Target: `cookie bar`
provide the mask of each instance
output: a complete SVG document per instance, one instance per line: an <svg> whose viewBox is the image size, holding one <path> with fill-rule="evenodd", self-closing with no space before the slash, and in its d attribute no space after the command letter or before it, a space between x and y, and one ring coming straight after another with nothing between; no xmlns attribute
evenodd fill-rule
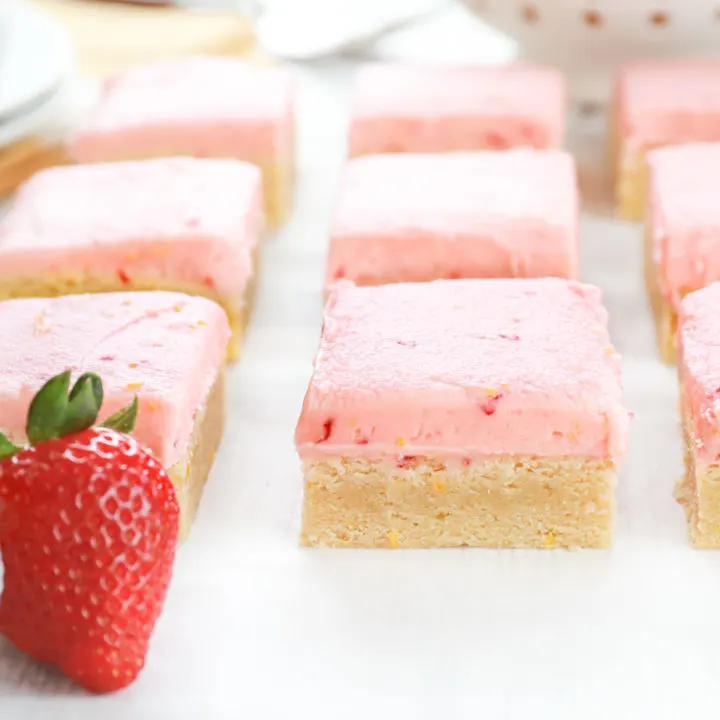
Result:
<svg viewBox="0 0 720 720"><path fill-rule="evenodd" d="M495 149L528 146L540 149L561 146L565 128L566 91L564 77L554 69L524 64L500 66L465 65L464 66L378 63L365 66L358 73L352 102L348 153L352 157L369 154L404 152L422 153Z"/></svg>
<svg viewBox="0 0 720 720"><path fill-rule="evenodd" d="M619 358L611 346L599 290L570 280L552 279L441 280L360 288L343 280L336 285L327 304L320 347L296 431L296 446L304 468L303 544L311 546L395 548L469 546L545 548L610 546L613 531L614 489L628 434L628 414L623 406Z"/></svg>
<svg viewBox="0 0 720 720"><path fill-rule="evenodd" d="M720 60L668 60L634 62L621 70L616 81L612 127L612 160L615 171L615 197L619 215L629 220L640 220L644 217L647 189L647 176L646 153L655 148L692 142L720 141Z"/></svg>
<svg viewBox="0 0 720 720"><path fill-rule="evenodd" d="M715 283L688 295L680 306L678 340L678 363L681 391L681 409L685 442L685 475L677 486L676 497L685 506L690 541L696 548L720 548L720 419L720 319L717 314L720 303L720 283Z"/></svg>
<svg viewBox="0 0 720 720"><path fill-rule="evenodd" d="M0 322L11 342L0 343L0 428L12 441L24 442L24 422L30 400L46 380L68 368L78 374L91 371L101 375L105 393L102 415L107 416L126 405L136 394L139 399L139 412L134 436L157 456L168 472L176 488L181 508L181 536L186 538L222 436L225 414L224 379L224 353L231 332L221 307L204 298L164 292L137 292L7 300L0 303Z"/></svg>
<svg viewBox="0 0 720 720"><path fill-rule="evenodd" d="M60 167L42 171L23 185L9 213L0 222L0 299L34 296L44 297L78 293L138 290L172 290L208 297L224 306L234 332L229 351L231 359L237 357L251 308L258 241L263 219L260 172L256 166L238 161L177 158L132 162Z"/></svg>
<svg viewBox="0 0 720 720"><path fill-rule="evenodd" d="M676 354L675 340L680 302L685 295L714 281L720 280L720 143L696 143L654 150L648 154L649 186L645 246L645 274L647 288L654 314L660 353L665 362L674 363Z"/></svg>
<svg viewBox="0 0 720 720"><path fill-rule="evenodd" d="M80 163L146 159L156 157L179 156L230 158L251 162L262 168L268 217L272 223L280 222L289 211L294 161L294 104L292 80L287 71L277 67L261 66L231 57L196 56L129 69L108 79L98 105L78 131L69 146L70 157Z"/></svg>
<svg viewBox="0 0 720 720"><path fill-rule="evenodd" d="M578 271L578 192L573 158L563 151L523 149L499 152L375 155L351 160L346 168L334 214L326 278L327 286L343 277L362 285L454 278L576 276Z"/></svg>

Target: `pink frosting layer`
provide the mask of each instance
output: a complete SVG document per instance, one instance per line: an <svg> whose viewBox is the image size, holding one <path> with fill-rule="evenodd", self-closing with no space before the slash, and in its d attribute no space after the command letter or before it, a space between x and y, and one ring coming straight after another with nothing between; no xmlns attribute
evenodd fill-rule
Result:
<svg viewBox="0 0 720 720"><path fill-rule="evenodd" d="M625 144L631 149L697 141L711 141L720 140L720 60L694 60L684 59L643 61L628 65L620 72L616 89L616 98L620 136Z"/></svg>
<svg viewBox="0 0 720 720"><path fill-rule="evenodd" d="M98 373L103 381L105 396L102 412L103 418L122 407L138 394L140 406L135 436L153 451L167 468L178 461L186 452L197 412L203 408L208 393L224 360L230 332L225 312L210 300L174 293L155 292L65 296L55 299L20 299L0 302L0 325L3 329L3 341L0 345L0 428L15 438L22 438L28 406L34 394L46 380L68 368L76 375L89 370Z"/></svg>
<svg viewBox="0 0 720 720"><path fill-rule="evenodd" d="M342 277L360 284L470 277L576 277L578 266L577 230L578 198L574 160L562 151L514 150L500 153L490 152L416 155L406 154L368 156L351 161L346 168L333 223L327 273L328 284Z"/></svg>
<svg viewBox="0 0 720 720"><path fill-rule="evenodd" d="M688 414L694 438L698 460L707 463L720 463L720 313L720 283L714 283L708 287L692 293L681 303L678 338L680 357L679 363L684 412Z"/></svg>
<svg viewBox="0 0 720 720"><path fill-rule="evenodd" d="M346 281L338 283L326 306L323 335L294 439L301 458L344 455L403 457L424 454L469 458L509 454L619 458L626 448L629 419L622 400L619 357L611 347L600 290L576 282L550 278L513 280L459 280L357 287Z"/></svg>
<svg viewBox="0 0 720 720"><path fill-rule="evenodd" d="M108 79L99 104L76 135L70 146L71 155L80 162L108 161L135 158L160 153L189 155L201 157L234 157L246 160L261 161L290 153L293 136L293 86L291 77L285 69L258 65L228 57L196 56L132 69Z"/></svg>
<svg viewBox="0 0 720 720"><path fill-rule="evenodd" d="M657 149L648 155L651 170L649 218L654 260L658 270L661 289L667 300L676 306L685 294L720 279L720 144L700 143Z"/></svg>
<svg viewBox="0 0 720 720"><path fill-rule="evenodd" d="M207 285L224 295L241 296L253 271L252 255L262 224L261 175L256 165L232 160L198 160L187 158L167 159L54 168L35 175L21 189L9 214L0 221L0 282L45 273L70 273L123 280L158 278Z"/></svg>
<svg viewBox="0 0 720 720"><path fill-rule="evenodd" d="M565 84L562 75L553 69L522 64L497 67L475 66L433 66L409 64L373 64L362 68L357 77L353 103L349 145L350 155L396 152L438 152L455 150L502 149L516 146L553 147L562 145L565 123Z"/></svg>

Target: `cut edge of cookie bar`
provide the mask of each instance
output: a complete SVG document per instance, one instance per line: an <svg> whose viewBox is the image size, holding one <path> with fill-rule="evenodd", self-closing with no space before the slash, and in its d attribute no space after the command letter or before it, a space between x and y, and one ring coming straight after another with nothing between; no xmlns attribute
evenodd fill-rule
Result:
<svg viewBox="0 0 720 720"><path fill-rule="evenodd" d="M720 549L720 463L705 464L698 462L696 455L696 446L689 416L684 412L684 456L685 472L683 478L676 484L675 497L684 508L687 522L688 536L691 543L696 549Z"/></svg>
<svg viewBox="0 0 720 720"><path fill-rule="evenodd" d="M196 416L186 455L166 470L175 487L181 510L179 540L187 539L201 499L202 493L213 465L216 452L222 439L226 416L225 389L225 368L221 367L202 408Z"/></svg>
<svg viewBox="0 0 720 720"><path fill-rule="evenodd" d="M661 290L659 270L653 256L653 246L652 229L648 223L645 230L644 245L644 273L646 289L653 315L658 349L662 361L671 365L676 364L677 360L676 338L678 329L678 314L676 309L666 298Z"/></svg>
<svg viewBox="0 0 720 720"><path fill-rule="evenodd" d="M374 460L346 457L314 459L304 461L304 499L301 544L314 547L357 548L425 548L448 547L535 548L608 548L612 542L614 519L614 491L617 481L617 469L613 460L575 457L504 456L474 461L469 460L450 462L426 457Z"/></svg>

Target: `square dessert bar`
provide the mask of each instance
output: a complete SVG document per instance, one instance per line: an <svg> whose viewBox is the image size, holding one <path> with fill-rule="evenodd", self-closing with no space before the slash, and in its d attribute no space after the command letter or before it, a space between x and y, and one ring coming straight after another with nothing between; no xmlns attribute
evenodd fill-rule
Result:
<svg viewBox="0 0 720 720"><path fill-rule="evenodd" d="M138 292L7 300L0 303L0 323L5 337L14 341L0 343L0 429L17 442L24 441L24 424L31 398L49 378L71 368L76 376L84 372L95 372L103 379L104 395L101 420L139 396L139 411L134 436L150 449L166 469L176 488L181 508L181 537L187 535L223 432L225 412L224 383L224 355L230 332L226 317L220 306L204 298L164 292Z"/></svg>
<svg viewBox="0 0 720 720"><path fill-rule="evenodd" d="M578 268L578 195L574 160L564 151L523 149L500 152L376 155L351 160L346 169L334 215L327 269L327 285L342 277L361 285L431 280L445 278L577 276Z"/></svg>
<svg viewBox="0 0 720 720"><path fill-rule="evenodd" d="M655 60L633 63L621 70L616 81L612 141L612 152L616 178L616 201L619 214L627 219L636 220L642 219L646 204L647 178L646 155L649 150L663 146L706 141L720 141L720 60Z"/></svg>
<svg viewBox="0 0 720 720"><path fill-rule="evenodd" d="M615 484L628 433L628 415L623 405L619 357L611 346L599 290L565 279L441 280L360 288L343 280L334 288L326 307L323 334L295 437L305 476L302 542L309 546L394 548L457 546L518 547L608 547L612 538Z"/></svg>
<svg viewBox="0 0 720 720"><path fill-rule="evenodd" d="M34 296L48 297L66 294L134 290L171 290L210 297L226 309L235 337L229 348L230 358L236 358L251 309L258 242L263 220L261 179L257 166L233 160L198 160L190 158L176 158L55 168L38 173L22 187L9 213L0 222L0 299Z"/></svg>
<svg viewBox="0 0 720 720"><path fill-rule="evenodd" d="M564 135L566 95L564 78L557 70L524 64L501 66L442 66L380 63L366 66L358 72L352 105L348 155L355 156L378 153L467 151L528 146L542 149L562 145Z"/></svg>
<svg viewBox="0 0 720 720"><path fill-rule="evenodd" d="M294 159L294 105L292 79L286 70L256 65L229 57L197 56L130 69L107 80L99 103L70 143L69 150L72 159L81 163L144 159L155 157L181 156L231 158L252 162L262 168L268 215L272 222L279 222L289 211Z"/></svg>
<svg viewBox="0 0 720 720"><path fill-rule="evenodd" d="M720 306L720 283L713 283L707 287L688 295L680 306L678 341L679 356L678 361L681 390L681 406L685 443L685 475L678 485L676 496L686 509L690 541L697 548L720 548L720 316L717 311Z"/></svg>
<svg viewBox="0 0 720 720"><path fill-rule="evenodd" d="M645 272L647 288L654 313L661 356L667 362L674 363L676 352L675 340L679 305L685 295L720 279L720 143L696 143L655 150L648 154L649 186L645 244L646 250Z"/></svg>

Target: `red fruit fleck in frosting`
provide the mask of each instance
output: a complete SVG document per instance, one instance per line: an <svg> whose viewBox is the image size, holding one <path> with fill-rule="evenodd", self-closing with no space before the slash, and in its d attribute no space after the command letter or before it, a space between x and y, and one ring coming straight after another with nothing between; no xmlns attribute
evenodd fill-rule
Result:
<svg viewBox="0 0 720 720"><path fill-rule="evenodd" d="M128 275L123 269L119 269L117 272L118 277L123 284L126 285L130 284L131 281L129 276Z"/></svg>
<svg viewBox="0 0 720 720"><path fill-rule="evenodd" d="M480 409L487 415L490 416L496 412L499 402L503 395L500 391L493 391L493 393L488 395L487 397L479 402Z"/></svg>
<svg viewBox="0 0 720 720"><path fill-rule="evenodd" d="M26 428L30 446L21 449L0 434L0 545L5 569L3 594L0 600L0 632L21 650L40 661L53 664L79 684L94 692L111 692L129 685L143 668L153 628L161 612L172 572L179 525L179 508L173 484L158 461L129 435L137 415L137 400L106 420L103 427L93 427L103 396L100 378L88 372L80 377L69 392L70 371L49 380L30 404Z"/></svg>
<svg viewBox="0 0 720 720"><path fill-rule="evenodd" d="M332 434L334 422L333 418L328 418L323 424L322 433L321 437L317 441L317 443L323 443L328 441Z"/></svg>
<svg viewBox="0 0 720 720"><path fill-rule="evenodd" d="M403 469L415 468L421 459L421 456L415 455L403 455L398 458L396 462L396 467Z"/></svg>

